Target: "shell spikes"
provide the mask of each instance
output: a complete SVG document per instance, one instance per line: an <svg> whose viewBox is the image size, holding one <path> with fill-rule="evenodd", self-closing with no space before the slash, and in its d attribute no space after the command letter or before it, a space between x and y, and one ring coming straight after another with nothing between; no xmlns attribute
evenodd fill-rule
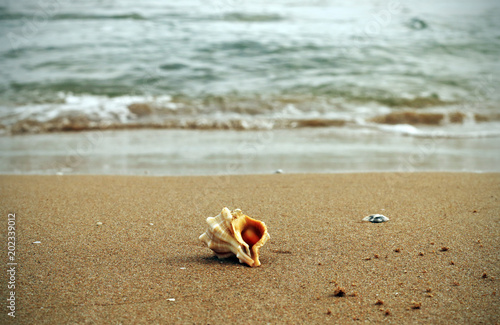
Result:
<svg viewBox="0 0 500 325"><path fill-rule="evenodd" d="M267 241L270 237L268 233L265 223L251 218L243 214L239 208L231 212L226 206L220 214L214 217L210 217L206 220L209 226L206 232L201 235L199 239L212 249L218 258L227 258L235 255L239 261L253 267L261 265L259 258L259 250Z"/></svg>

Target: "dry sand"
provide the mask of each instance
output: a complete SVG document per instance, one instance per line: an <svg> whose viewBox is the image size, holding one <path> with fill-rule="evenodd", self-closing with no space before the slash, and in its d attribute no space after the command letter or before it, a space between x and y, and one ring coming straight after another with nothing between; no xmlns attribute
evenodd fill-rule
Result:
<svg viewBox="0 0 500 325"><path fill-rule="evenodd" d="M20 324L110 323L221 324L275 324L369 322L450 324L455 323L498 323L500 319L499 295L500 265L500 174L453 174L449 173L379 174L291 175L196 177L49 176L1 176L2 246L1 259L5 269L7 258L7 214L16 213L16 321ZM206 228L205 217L217 215L224 206L242 209L244 213L266 222L272 239L261 249L261 268L250 268L233 260L218 260L197 238ZM379 212L390 218L390 222L379 224L360 222L363 216ZM7 274L3 272L0 291L4 305L7 297ZM6 307L1 307L0 324L9 319ZM335 296L338 288L342 288L345 296Z"/></svg>

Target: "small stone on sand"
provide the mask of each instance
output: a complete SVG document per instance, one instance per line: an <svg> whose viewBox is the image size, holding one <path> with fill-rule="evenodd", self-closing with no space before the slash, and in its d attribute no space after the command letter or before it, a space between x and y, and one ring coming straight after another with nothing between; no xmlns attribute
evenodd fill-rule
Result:
<svg viewBox="0 0 500 325"><path fill-rule="evenodd" d="M420 309L422 304L421 303L421 302L412 301L411 304L411 308L414 309Z"/></svg>
<svg viewBox="0 0 500 325"><path fill-rule="evenodd" d="M344 297L346 294L346 292L344 288L338 287L337 287L333 294L333 296L340 297Z"/></svg>
<svg viewBox="0 0 500 325"><path fill-rule="evenodd" d="M388 219L386 216L379 214L375 214L367 216L361 220L366 221L368 221L374 223L380 223L384 222L389 221L389 217Z"/></svg>

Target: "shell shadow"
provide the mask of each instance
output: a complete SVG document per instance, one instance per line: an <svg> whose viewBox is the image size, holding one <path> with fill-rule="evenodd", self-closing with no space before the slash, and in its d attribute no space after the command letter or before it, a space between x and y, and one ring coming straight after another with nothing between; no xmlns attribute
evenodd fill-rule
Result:
<svg viewBox="0 0 500 325"><path fill-rule="evenodd" d="M237 256L233 256L228 258L221 259L214 255L212 256L208 256L201 259L203 263L201 264L218 264L237 265L241 265L246 266L246 264L243 264L239 262L238 258L235 257Z"/></svg>
<svg viewBox="0 0 500 325"><path fill-rule="evenodd" d="M212 265L216 264L219 265L223 264L230 265L235 265L246 266L246 264L241 264L236 256L233 256L228 258L220 259L214 255L208 255L200 256L200 254L192 255L180 257L174 257L168 258L163 260L163 263L170 265L175 265L173 264L182 265L191 264Z"/></svg>

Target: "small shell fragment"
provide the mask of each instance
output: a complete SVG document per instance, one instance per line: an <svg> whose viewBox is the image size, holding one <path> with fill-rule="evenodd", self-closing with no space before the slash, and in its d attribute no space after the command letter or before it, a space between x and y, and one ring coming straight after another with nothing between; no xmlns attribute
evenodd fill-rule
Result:
<svg viewBox="0 0 500 325"><path fill-rule="evenodd" d="M367 216L364 219L363 217L363 221L368 221L374 223L380 223L384 222L389 221L389 217L388 219L386 216L379 214L374 214Z"/></svg>
<svg viewBox="0 0 500 325"><path fill-rule="evenodd" d="M209 226L206 231L198 238L204 243L211 249L212 249L217 257L224 258L235 256L239 259L240 263L245 263L250 266L260 266L259 255L259 250L267 241L270 237L268 233L265 223L251 218L243 214L239 208L231 212L226 206L220 214L214 217L210 217L206 220Z"/></svg>

